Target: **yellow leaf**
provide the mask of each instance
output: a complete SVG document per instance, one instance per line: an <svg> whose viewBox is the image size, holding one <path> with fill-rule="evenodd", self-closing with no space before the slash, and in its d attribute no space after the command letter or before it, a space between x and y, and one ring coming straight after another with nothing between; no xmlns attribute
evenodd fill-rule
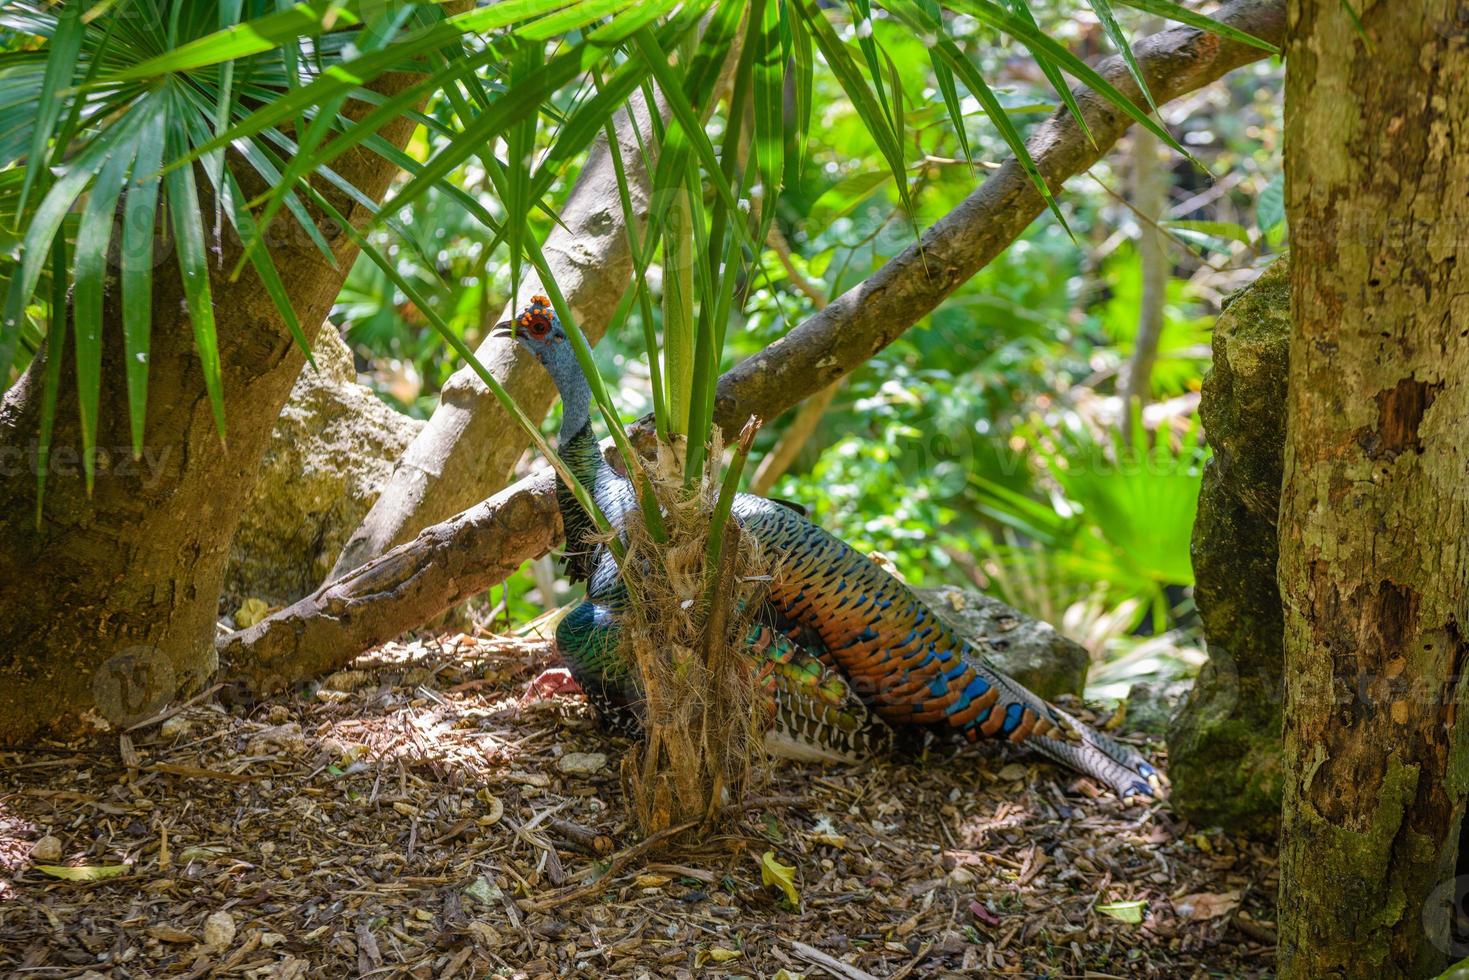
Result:
<svg viewBox="0 0 1469 980"><path fill-rule="evenodd" d="M269 614L269 607L266 602L258 598L252 597L244 600L236 612L234 618L238 628L243 629L254 625L266 618Z"/></svg>
<svg viewBox="0 0 1469 980"><path fill-rule="evenodd" d="M776 859L775 851L766 851L762 856L760 862L762 885L779 887L792 905L800 906L800 895L794 880L796 867L783 864Z"/></svg>
<svg viewBox="0 0 1469 980"><path fill-rule="evenodd" d="M1122 901L1100 904L1096 907L1099 912L1129 924L1140 924L1143 920L1144 914L1147 904L1147 900L1138 900L1136 901Z"/></svg>
<svg viewBox="0 0 1469 980"><path fill-rule="evenodd" d="M635 882L636 886L640 888L656 888L667 884L672 880L668 875L652 874L641 874L636 877Z"/></svg>
<svg viewBox="0 0 1469 980"><path fill-rule="evenodd" d="M716 962L727 962L741 957L741 951L716 946L709 949L709 958Z"/></svg>
<svg viewBox="0 0 1469 980"><path fill-rule="evenodd" d="M69 866L45 865L37 864L36 869L55 878L72 881L97 881L125 875L131 870L128 865L101 865L91 866L87 865Z"/></svg>

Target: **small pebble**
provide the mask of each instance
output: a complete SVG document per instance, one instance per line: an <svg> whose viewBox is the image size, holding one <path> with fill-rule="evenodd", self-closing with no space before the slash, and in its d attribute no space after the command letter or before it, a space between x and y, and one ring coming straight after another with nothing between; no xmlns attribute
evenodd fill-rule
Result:
<svg viewBox="0 0 1469 980"><path fill-rule="evenodd" d="M203 928L203 936L205 944L216 949L223 949L232 943L236 934L236 925L232 916L229 912L221 910L211 914L206 918Z"/></svg>
<svg viewBox="0 0 1469 980"><path fill-rule="evenodd" d="M63 851L62 843L59 838L49 834L37 840L30 849L30 857L37 862L50 863L61 859Z"/></svg>

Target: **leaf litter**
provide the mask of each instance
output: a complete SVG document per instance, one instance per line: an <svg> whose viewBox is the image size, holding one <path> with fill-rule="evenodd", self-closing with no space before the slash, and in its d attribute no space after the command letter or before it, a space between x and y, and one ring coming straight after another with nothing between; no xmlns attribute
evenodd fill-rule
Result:
<svg viewBox="0 0 1469 980"><path fill-rule="evenodd" d="M583 700L565 695L522 705L526 682L555 657L545 640L459 634L384 645L313 687L242 708L207 700L119 738L40 745L0 757L0 973L33 977L239 977L256 980L326 977L688 978L1049 977L1248 977L1273 975L1275 856L1266 847L1186 825L1165 806L1124 805L1086 780L1002 747L931 746L920 757L822 769L781 763L718 831L695 840L679 828L639 841L623 800L616 761L634 746L600 732Z"/></svg>

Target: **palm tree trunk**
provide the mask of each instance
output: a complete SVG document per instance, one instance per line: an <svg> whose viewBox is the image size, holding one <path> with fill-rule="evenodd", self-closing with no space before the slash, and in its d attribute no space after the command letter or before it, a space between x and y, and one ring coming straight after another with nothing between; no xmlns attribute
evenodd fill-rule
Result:
<svg viewBox="0 0 1469 980"><path fill-rule="evenodd" d="M211 272L228 424L227 445L215 432L179 276L171 252L163 255L155 276L145 449L141 462L132 462L122 358L121 310L115 288L106 296L104 365L95 493L87 495L82 481L73 361L63 353L62 384L45 496L38 524L35 451L41 416L41 380L49 352L43 350L0 404L0 744L22 741L43 730L70 733L78 721L96 728L126 724L200 683L215 670L215 621L229 544L252 487L275 420L304 361L260 281L248 273L232 283L226 275L241 251L238 240L217 240ZM274 228L273 254L300 321L312 336L326 315L357 252L348 235L323 220L319 224L333 247L333 266L299 228L284 218ZM338 161L338 172L374 200L381 198L398 168L360 150ZM366 220L365 210L340 194L332 203L354 223ZM398 146L405 144L412 124L402 120L382 130ZM376 87L389 92L407 83L407 76L388 76Z"/></svg>
<svg viewBox="0 0 1469 980"><path fill-rule="evenodd" d="M1469 256L1463 232L1469 220L1469 50L1460 0L1357 4L1361 29L1341 0L1291 0L1287 46L1286 189L1292 240L1292 320L1279 576L1285 619L1285 778L1280 895L1280 975L1287 979L1428 977L1469 952L1447 927L1465 890L1454 865L1469 784L1469 729L1456 724L1469 652L1469 339Z"/></svg>
<svg viewBox="0 0 1469 980"><path fill-rule="evenodd" d="M1165 317L1166 292L1172 269L1165 247L1165 237L1158 224L1166 215L1171 175L1167 162L1161 157L1162 143L1151 133L1140 128L1133 134L1133 207L1139 223L1138 251L1142 282L1137 331L1132 355L1125 370L1121 391L1120 425L1125 443L1131 446L1134 402L1140 414L1151 398L1152 378Z"/></svg>

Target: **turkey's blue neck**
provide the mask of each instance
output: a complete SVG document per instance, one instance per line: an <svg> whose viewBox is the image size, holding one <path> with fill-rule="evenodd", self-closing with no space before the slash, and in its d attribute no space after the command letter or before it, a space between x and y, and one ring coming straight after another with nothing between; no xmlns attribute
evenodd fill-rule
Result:
<svg viewBox="0 0 1469 980"><path fill-rule="evenodd" d="M564 449L585 430L589 429L591 394L590 387L571 350L569 341L563 341L554 348L546 363L546 367L561 398L563 404L561 424L558 436L558 449Z"/></svg>

